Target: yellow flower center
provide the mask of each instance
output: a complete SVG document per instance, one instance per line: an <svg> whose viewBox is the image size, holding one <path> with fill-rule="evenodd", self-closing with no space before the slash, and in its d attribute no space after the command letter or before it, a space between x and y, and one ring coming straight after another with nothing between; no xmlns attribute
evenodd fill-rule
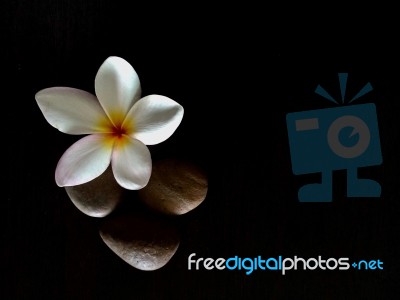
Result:
<svg viewBox="0 0 400 300"><path fill-rule="evenodd" d="M123 127L122 126L118 127L114 126L111 130L112 130L112 135L117 138L121 138L122 136L127 134L127 130Z"/></svg>
<svg viewBox="0 0 400 300"><path fill-rule="evenodd" d="M133 120L125 119L124 115L118 112L114 112L109 115L110 118L107 118L100 120L99 124L105 134L106 133L105 143L108 145L114 145L114 147L120 147L124 145L129 141L128 136L131 136L134 131L134 124Z"/></svg>

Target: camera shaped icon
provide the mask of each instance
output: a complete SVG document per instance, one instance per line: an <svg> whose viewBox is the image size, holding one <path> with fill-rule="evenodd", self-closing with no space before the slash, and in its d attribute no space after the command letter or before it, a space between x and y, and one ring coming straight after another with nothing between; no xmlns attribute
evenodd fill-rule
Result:
<svg viewBox="0 0 400 300"><path fill-rule="evenodd" d="M347 197L381 197L381 187L379 183L370 179L360 179L357 174L358 168L380 165L382 161L378 123L375 103L366 104L348 105L330 108L291 113L287 114L286 118L292 166L292 170L295 175L300 175L316 173L321 173L321 183L308 184L300 188L298 195L300 202L332 202L332 172L336 170L347 170ZM319 93L328 99L329 95L319 87ZM343 74L347 73L340 73L339 77Z"/></svg>

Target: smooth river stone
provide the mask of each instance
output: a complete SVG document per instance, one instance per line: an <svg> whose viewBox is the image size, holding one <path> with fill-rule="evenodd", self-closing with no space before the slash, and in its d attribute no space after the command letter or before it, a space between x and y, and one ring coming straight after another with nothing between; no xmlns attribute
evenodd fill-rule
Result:
<svg viewBox="0 0 400 300"><path fill-rule="evenodd" d="M123 193L123 188L119 186L114 177L111 168L108 168L103 174L91 181L81 185L65 187L67 193L73 203L80 211L89 216L94 217L104 217L111 213L116 207L120 201Z"/></svg>
<svg viewBox="0 0 400 300"><path fill-rule="evenodd" d="M162 213L173 215L182 215L194 209L205 199L208 188L208 181L206 175L199 167L192 163L186 161L182 161L174 159L168 159L159 161L154 163L150 180L146 187L138 191L139 197L143 202L151 208Z"/></svg>
<svg viewBox="0 0 400 300"><path fill-rule="evenodd" d="M147 271L157 270L167 264L173 256L177 250L180 242L178 234L175 227L166 220L159 217L155 218L151 216L139 215L133 215L131 216L120 216L105 220L105 222L100 230L100 236L108 247L121 258L130 265L140 270Z"/></svg>

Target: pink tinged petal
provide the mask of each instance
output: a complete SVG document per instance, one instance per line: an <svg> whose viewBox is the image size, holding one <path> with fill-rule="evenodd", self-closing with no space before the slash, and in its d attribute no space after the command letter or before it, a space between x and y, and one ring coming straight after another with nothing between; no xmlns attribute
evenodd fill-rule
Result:
<svg viewBox="0 0 400 300"><path fill-rule="evenodd" d="M134 105L128 114L124 122L125 123L133 122L134 128L133 137L141 141L147 145L152 145L160 143L169 138L174 132L182 121L184 110L182 106L173 100L164 96L156 95L150 95L141 99L136 103Z"/></svg>
<svg viewBox="0 0 400 300"><path fill-rule="evenodd" d="M108 115L115 124L122 122L119 118L124 117L134 103L136 101L140 98L141 92L140 82L137 74L131 65L123 59L118 57L108 57L99 69L95 79L95 86L96 94L102 106Z"/></svg>
<svg viewBox="0 0 400 300"><path fill-rule="evenodd" d="M151 156L147 147L140 141L127 136L126 136L121 140L116 142L112 156L112 162L111 162L114 175L117 182L123 187L130 190L137 190L146 186L150 178L152 166Z"/></svg>
<svg viewBox="0 0 400 300"><path fill-rule="evenodd" d="M110 122L96 97L90 93L77 89L65 87L54 87L39 91L35 96L37 102L45 118L52 126L65 133L72 134L87 134L103 132L110 128Z"/></svg>
<svg viewBox="0 0 400 300"><path fill-rule="evenodd" d="M64 186L73 186L85 183L90 181L101 175L106 170L110 163L113 146L113 139L105 135L90 135L81 139L72 145L63 155L59 161L56 170L55 177L57 185L61 187Z"/></svg>

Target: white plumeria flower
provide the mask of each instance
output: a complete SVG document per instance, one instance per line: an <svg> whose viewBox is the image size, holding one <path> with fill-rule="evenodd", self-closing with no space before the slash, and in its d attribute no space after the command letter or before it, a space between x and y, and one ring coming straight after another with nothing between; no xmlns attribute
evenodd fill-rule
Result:
<svg viewBox="0 0 400 300"><path fill-rule="evenodd" d="M73 186L83 184L92 180L101 175L111 163L113 173L116 180L122 187L132 190L143 188L149 181L152 165L150 153L146 145L152 145L160 143L169 138L179 125L183 117L183 107L176 102L166 97L158 95L150 95L140 99L141 93L140 81L137 74L131 65L123 59L118 57L109 57L99 69L95 79L95 90L97 97L82 90L65 87L55 87L42 90L35 95L36 100L46 120L53 126L62 132L69 134L88 134L70 147L63 155L58 163L55 174L57 186Z"/></svg>

